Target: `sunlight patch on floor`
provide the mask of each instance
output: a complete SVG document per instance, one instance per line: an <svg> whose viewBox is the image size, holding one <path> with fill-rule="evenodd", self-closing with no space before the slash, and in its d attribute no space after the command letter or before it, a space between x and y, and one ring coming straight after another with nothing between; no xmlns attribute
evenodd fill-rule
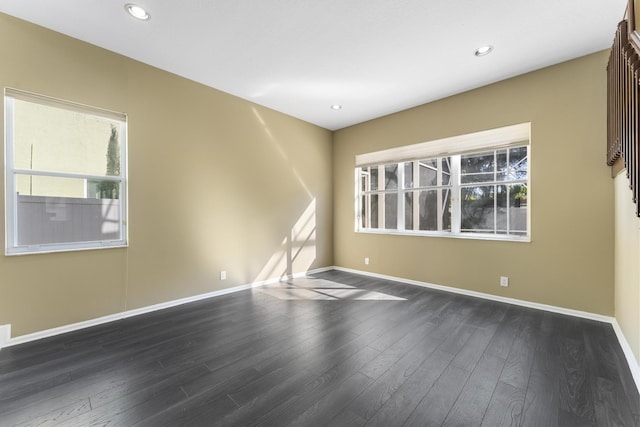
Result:
<svg viewBox="0 0 640 427"><path fill-rule="evenodd" d="M317 279L309 277L304 277L283 281L277 284L264 286L257 289L258 292L283 300L389 300L399 301L407 299L379 292L355 287L324 279Z"/></svg>

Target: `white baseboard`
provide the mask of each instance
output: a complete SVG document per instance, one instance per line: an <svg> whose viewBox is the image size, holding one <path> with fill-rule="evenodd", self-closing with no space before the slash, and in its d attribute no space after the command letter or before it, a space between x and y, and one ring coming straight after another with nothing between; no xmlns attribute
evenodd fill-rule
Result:
<svg viewBox="0 0 640 427"><path fill-rule="evenodd" d="M630 369L637 388L640 394L640 363L636 358L633 352L616 319L613 319L612 326L615 332L619 342L627 360Z"/></svg>
<svg viewBox="0 0 640 427"><path fill-rule="evenodd" d="M335 270L359 274L382 279L400 282L428 288L490 300L546 311L609 323L612 323L613 317L587 312L549 305L511 298L463 289L440 285L398 277L385 275L341 267L334 267Z"/></svg>
<svg viewBox="0 0 640 427"><path fill-rule="evenodd" d="M334 266L334 270L342 271L357 274L419 286L453 293L506 303L551 312L608 323L612 325L625 356L637 388L640 393L640 366L615 318L598 314L549 305L511 298L504 297L468 290L402 278L353 269Z"/></svg>
<svg viewBox="0 0 640 427"><path fill-rule="evenodd" d="M251 283L234 287L197 295L139 308L113 314L97 318L62 326L12 338L10 336L10 325L0 326L0 348L12 346L58 335L131 317L200 300L211 298L241 291L279 282L279 281L327 271L333 269L333 267L325 267L308 271ZM6 334L6 338L3 343L3 328L8 328Z"/></svg>
<svg viewBox="0 0 640 427"><path fill-rule="evenodd" d="M11 335L11 325L0 325L0 349L1 349L6 346L10 339Z"/></svg>

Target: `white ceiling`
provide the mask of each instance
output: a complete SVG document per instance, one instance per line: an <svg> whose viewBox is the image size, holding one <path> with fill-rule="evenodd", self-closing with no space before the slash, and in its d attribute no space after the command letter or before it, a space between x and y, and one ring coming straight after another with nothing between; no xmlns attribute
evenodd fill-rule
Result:
<svg viewBox="0 0 640 427"><path fill-rule="evenodd" d="M627 0L179 0L129 0L146 8L151 15L149 22L137 21L124 12L126 0L0 0L0 11L85 41L332 130L338 129L610 47L617 24L624 15ZM495 45L493 53L484 57L474 57L475 49L486 44ZM344 107L337 112L329 108L334 103Z"/></svg>

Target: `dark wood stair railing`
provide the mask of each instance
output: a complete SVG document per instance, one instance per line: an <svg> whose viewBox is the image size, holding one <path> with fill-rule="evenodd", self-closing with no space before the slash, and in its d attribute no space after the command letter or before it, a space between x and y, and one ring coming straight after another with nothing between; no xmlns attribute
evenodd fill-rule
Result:
<svg viewBox="0 0 640 427"><path fill-rule="evenodd" d="M623 20L618 26L607 66L608 119L607 156L607 163L612 166L618 159L622 159L630 184L633 200L636 205L636 215L640 217L639 140L640 110L640 47L636 42L636 36L627 20Z"/></svg>

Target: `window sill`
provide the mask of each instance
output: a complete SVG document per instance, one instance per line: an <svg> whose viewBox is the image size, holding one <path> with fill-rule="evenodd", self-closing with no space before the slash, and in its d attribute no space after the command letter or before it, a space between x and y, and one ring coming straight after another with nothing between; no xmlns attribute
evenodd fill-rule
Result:
<svg viewBox="0 0 640 427"><path fill-rule="evenodd" d="M55 245L24 246L5 249L5 256L16 256L54 253L83 251L118 248L124 248L128 247L128 242L124 241L111 241L109 242L97 242L77 244Z"/></svg>
<svg viewBox="0 0 640 427"><path fill-rule="evenodd" d="M508 242L527 243L531 242L530 236L520 236L485 234L477 234L471 233L459 234L455 234L444 232L406 231L371 229L361 229L356 231L355 233L405 236L433 237L440 238L447 238L473 240L483 240Z"/></svg>

